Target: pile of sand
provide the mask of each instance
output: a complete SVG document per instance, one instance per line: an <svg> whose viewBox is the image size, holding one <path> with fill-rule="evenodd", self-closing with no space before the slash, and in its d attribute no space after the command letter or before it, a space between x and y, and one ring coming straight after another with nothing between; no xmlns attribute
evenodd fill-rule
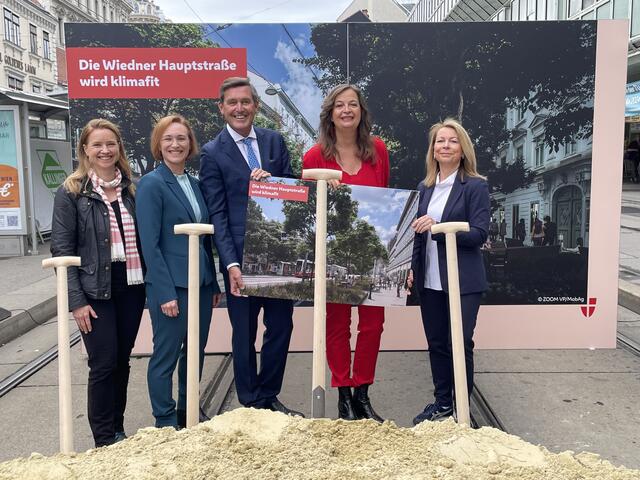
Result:
<svg viewBox="0 0 640 480"><path fill-rule="evenodd" d="M397 427L392 421L380 425L372 421L354 422L300 419L263 410L237 409L188 430L146 428L121 443L80 454L45 457L36 453L27 459L18 459L0 464L0 479L176 479L374 479L470 479L569 480L573 479L614 480L640 479L640 471L618 468L594 454L565 452L556 454L489 427L475 430L459 426L451 420L443 422L426 422L412 429Z"/></svg>

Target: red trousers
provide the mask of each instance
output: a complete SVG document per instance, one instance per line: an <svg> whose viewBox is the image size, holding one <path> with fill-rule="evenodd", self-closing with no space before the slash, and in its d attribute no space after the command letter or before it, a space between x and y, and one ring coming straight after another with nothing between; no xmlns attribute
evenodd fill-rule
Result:
<svg viewBox="0 0 640 480"><path fill-rule="evenodd" d="M358 306L359 319L358 326L358 333L352 371L351 366L351 347L350 343L351 331L351 305L327 303L326 308L327 317L326 326L326 349L328 365L332 373L331 387L349 386L353 387L373 383L375 374L375 370L384 320L384 307L372 306Z"/></svg>

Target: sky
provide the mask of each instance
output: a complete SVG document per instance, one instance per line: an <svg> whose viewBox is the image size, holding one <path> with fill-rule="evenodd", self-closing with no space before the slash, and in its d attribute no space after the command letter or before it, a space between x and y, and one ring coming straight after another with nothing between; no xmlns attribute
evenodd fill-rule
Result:
<svg viewBox="0 0 640 480"><path fill-rule="evenodd" d="M226 0L155 0L155 4L162 9L166 17L175 23L198 23L202 22L215 23L230 23L239 22L262 23L291 23L300 22L305 23L334 22L337 18L351 2L351 0L322 0L318 1L306 0L240 0L236 1Z"/></svg>
<svg viewBox="0 0 640 480"><path fill-rule="evenodd" d="M309 58L315 55L314 47L309 41L311 30L309 23L298 23L244 24L240 23L228 24L207 24L204 30L208 38L223 47L246 48L248 65L248 69L257 74L268 82L279 85L285 91L312 126L317 127L322 96L314 81L314 76L321 76L320 72L313 70L297 61L302 56Z"/></svg>

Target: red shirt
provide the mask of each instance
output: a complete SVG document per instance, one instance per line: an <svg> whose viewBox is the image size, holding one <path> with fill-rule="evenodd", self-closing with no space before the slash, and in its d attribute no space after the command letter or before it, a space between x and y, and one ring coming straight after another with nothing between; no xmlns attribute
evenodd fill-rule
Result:
<svg viewBox="0 0 640 480"><path fill-rule="evenodd" d="M354 185L359 185L379 187L388 187L389 177L389 154L383 141L377 137L374 137L374 146L376 153L376 161L374 165L371 161L362 161L360 170L355 175L351 175L343 171L342 183ZM310 150L306 152L303 158L303 169L322 168L339 170L343 170L334 158L325 159L322 154L321 147L316 143Z"/></svg>

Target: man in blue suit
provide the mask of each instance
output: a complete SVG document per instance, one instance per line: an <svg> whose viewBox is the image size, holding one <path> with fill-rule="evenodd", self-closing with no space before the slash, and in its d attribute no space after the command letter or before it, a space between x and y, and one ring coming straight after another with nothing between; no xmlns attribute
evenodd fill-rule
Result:
<svg viewBox="0 0 640 480"><path fill-rule="evenodd" d="M289 300L272 299L260 297L241 297L241 290L244 286L241 271L245 231L249 181L265 179L270 176L292 177L288 150L282 136L275 131L254 127L253 122L259 106L258 95L248 78L232 77L224 81L220 89L219 108L227 124L214 140L204 146L201 153L200 184L215 230L214 239L219 255L227 294L227 305L233 331L232 344L235 383L239 402L246 407L264 408L289 414L302 415L283 406L277 397L281 390L292 329L293 302ZM255 344L257 328L257 320L260 309L264 311L265 330L261 352L260 370L257 369Z"/></svg>

